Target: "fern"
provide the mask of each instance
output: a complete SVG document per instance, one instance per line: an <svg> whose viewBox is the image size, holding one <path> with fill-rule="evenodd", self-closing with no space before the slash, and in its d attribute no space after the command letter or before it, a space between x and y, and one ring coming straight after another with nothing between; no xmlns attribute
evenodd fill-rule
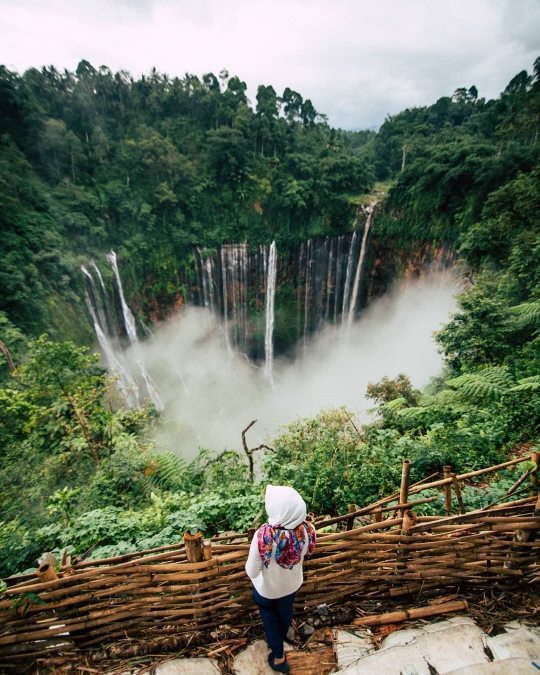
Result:
<svg viewBox="0 0 540 675"><path fill-rule="evenodd" d="M186 476L187 466L186 462L174 453L170 452L160 452L153 455L153 460L141 482L143 483L145 492L149 492L156 488L164 490L178 488L183 482Z"/></svg>
<svg viewBox="0 0 540 675"><path fill-rule="evenodd" d="M513 392L532 391L536 391L540 390L540 375L529 377L518 380L518 384L509 390Z"/></svg>
<svg viewBox="0 0 540 675"><path fill-rule="evenodd" d="M446 385L455 389L463 397L467 399L478 399L499 400L512 389L516 382L506 368L502 367L494 366L475 373L467 373L446 382Z"/></svg>
<svg viewBox="0 0 540 675"><path fill-rule="evenodd" d="M479 377L475 378L471 378L471 380L460 388L460 393L466 397L472 399L481 398L479 399L500 400L507 391L507 389L497 385L482 378Z"/></svg>
<svg viewBox="0 0 540 675"><path fill-rule="evenodd" d="M386 408L388 409L392 409L401 408L405 406L409 406L407 401L404 397L400 397L392 400L386 403Z"/></svg>
<svg viewBox="0 0 540 675"><path fill-rule="evenodd" d="M540 325L540 301L525 303L509 308L508 312L515 317L515 324L518 329L528 328L527 327Z"/></svg>
<svg viewBox="0 0 540 675"><path fill-rule="evenodd" d="M397 410L397 414L402 417L409 418L419 417L423 414L429 411L429 408L425 407L411 407L409 408L404 408Z"/></svg>

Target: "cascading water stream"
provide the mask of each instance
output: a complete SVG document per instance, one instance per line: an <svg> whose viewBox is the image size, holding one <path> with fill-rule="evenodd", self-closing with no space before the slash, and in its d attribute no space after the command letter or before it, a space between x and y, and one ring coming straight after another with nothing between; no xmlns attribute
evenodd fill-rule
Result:
<svg viewBox="0 0 540 675"><path fill-rule="evenodd" d="M274 382L273 377L273 342L274 320L274 306L277 270L277 257L275 241L270 246L266 276L266 297L265 320L265 376L273 387Z"/></svg>
<svg viewBox="0 0 540 675"><path fill-rule="evenodd" d="M153 403L159 410L163 409L164 405L157 386L150 376L146 369L142 355L137 335L135 319L125 300L122 284L118 269L116 253L112 251L107 255L107 259L112 266L116 281L120 299L125 329L133 349L136 361L138 365L148 393Z"/></svg>
<svg viewBox="0 0 540 675"><path fill-rule="evenodd" d="M107 333L111 336L115 335L114 327L114 323L111 312L111 305L108 292L107 291L100 271L93 259L90 264L96 273L100 282L100 286L102 291L105 315L107 320L106 329L107 327Z"/></svg>
<svg viewBox="0 0 540 675"><path fill-rule="evenodd" d="M376 202L368 206L368 215L364 230L355 278L351 302L349 307L348 318L348 326L352 325L355 317L356 307L358 295L365 257L366 253L368 237L370 229L372 218L374 214Z"/></svg>
<svg viewBox="0 0 540 675"><path fill-rule="evenodd" d="M95 333L110 371L117 374L119 379L119 384L128 406L134 408L140 408L138 387L131 376L122 358L116 352L107 334L106 329L103 309L101 305L93 277L83 264L80 268L87 278L90 288L90 293L85 289L85 297L88 309L92 319Z"/></svg>
<svg viewBox="0 0 540 675"><path fill-rule="evenodd" d="M118 290L121 304L124 324L130 343L134 345L138 343L135 319L125 300L122 284L117 264L117 257L115 252L111 250L106 256L113 269Z"/></svg>
<svg viewBox="0 0 540 675"><path fill-rule="evenodd" d="M228 354L231 356L233 352L230 343L228 331L228 318L227 295L227 256L225 247L221 247L221 252L222 285L223 306L224 332Z"/></svg>
<svg viewBox="0 0 540 675"><path fill-rule="evenodd" d="M342 324L344 323L345 319L348 314L350 301L350 293L352 278L353 260L357 236L357 232L355 231L351 239L347 261L346 273L343 297L342 312Z"/></svg>

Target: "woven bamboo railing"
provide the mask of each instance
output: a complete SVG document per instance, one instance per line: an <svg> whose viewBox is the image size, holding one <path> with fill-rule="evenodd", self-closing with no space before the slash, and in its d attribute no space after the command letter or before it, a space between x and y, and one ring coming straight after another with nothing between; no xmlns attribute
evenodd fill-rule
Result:
<svg viewBox="0 0 540 675"><path fill-rule="evenodd" d="M188 540L188 549L182 544L98 561L88 561L60 569L56 578L44 581L35 576L19 577L0 594L0 661L6 662L25 657L37 657L90 646L136 634L148 628L174 625L178 633L231 622L253 609L250 581L243 570L249 547L247 534L212 539L211 544ZM305 564L305 580L297 599L298 612L353 595L390 598L444 586L510 587L540 578L540 541L534 540L540 527L540 510L536 495L481 510L442 517L417 517L411 508L432 498L386 506L391 500L404 499L431 487L454 486L471 474L408 486L408 473L405 469L401 491L361 510L353 506L346 515L320 521L325 525L341 521L349 529L329 534L320 534L314 555ZM354 517L369 515L375 521L354 528ZM523 458L476 473L487 473L520 462Z"/></svg>

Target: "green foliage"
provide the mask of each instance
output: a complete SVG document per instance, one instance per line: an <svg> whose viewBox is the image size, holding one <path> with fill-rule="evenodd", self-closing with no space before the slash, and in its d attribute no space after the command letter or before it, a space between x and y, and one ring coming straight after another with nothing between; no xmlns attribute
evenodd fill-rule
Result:
<svg viewBox="0 0 540 675"><path fill-rule="evenodd" d="M255 245L277 239L281 250L315 233L349 230L355 212L347 197L369 191L374 179L368 155L361 151L372 132L342 132L330 129L309 101L287 87L280 97L270 85L259 85L255 110L248 105L245 83L226 72L171 79L155 71L136 80L124 72L113 73L105 66L97 69L83 60L74 73L51 68L30 69L21 76L0 66L0 110L4 111L0 140L0 227L7 234L0 243L0 308L15 327L33 337L46 330L55 338L66 337L89 343L93 336L86 316L80 262L121 243L124 260L133 262L133 285L126 283L128 295L137 293L141 304L158 298L161 304L173 304L182 281L179 271L189 265L194 245L213 247L225 241L248 239Z"/></svg>
<svg viewBox="0 0 540 675"><path fill-rule="evenodd" d="M408 456L412 449L408 439L399 437L398 433L392 430L372 430L369 437L360 437L353 425L349 414L344 410L322 411L318 416L310 420L300 420L287 426L282 434L274 440L275 453L267 457L267 466L270 480L276 484L286 484L294 487L303 495L310 510L319 513L333 513L346 511L350 503L365 504L394 489L399 483L400 471L400 460Z"/></svg>
<svg viewBox="0 0 540 675"><path fill-rule="evenodd" d="M0 109L3 113L0 143L0 336L18 367L13 378L0 352L0 437L2 516L0 527L0 575L14 574L32 566L43 551L64 549L97 558L179 542L186 530L201 529L207 536L225 530L247 530L262 507L267 482L296 486L316 513L343 513L351 503L365 504L398 489L403 458L411 458L413 482L450 464L457 473L483 468L505 459L518 442L537 443L540 426L540 266L540 146L537 142L540 71L517 74L497 101L484 101L474 86L460 89L429 107L409 109L387 119L378 133L331 130L309 101L287 87L280 98L270 85L258 86L255 110L248 106L245 83L225 72L171 79L155 71L139 79L82 61L75 73L30 69L21 77L0 66ZM404 374L369 384L367 396L377 404L375 421L360 428L345 410L323 411L313 419L296 421L283 429L258 467L253 484L244 457L231 449L214 455L204 449L190 465L172 453L158 452L152 441L155 410L124 411L96 358L72 342L53 342L61 336L83 344L93 335L84 310L80 263L121 241L127 296L136 296L142 313L175 302L193 271L193 246L212 249L226 241L248 239L253 246L275 240L283 254L309 236L327 236L349 230L356 206L378 177L391 192L372 229L381 246L414 251L418 243L451 241L470 268L470 289L459 297L459 310L435 337L445 360L445 372L421 394ZM276 292L276 347L286 347L296 336L293 283L283 283ZM463 498L468 508L481 508L502 497L522 468L502 473L491 485L467 485ZM438 501L421 507L420 513L443 513L440 492ZM19 597L20 612L39 599ZM51 335L27 343L26 335L38 336L46 327Z"/></svg>
<svg viewBox="0 0 540 675"><path fill-rule="evenodd" d="M409 378L405 374L401 373L395 378L391 379L385 376L379 383L368 383L366 397L375 401L380 404L396 401L395 405L405 402L409 405L416 405L420 392L413 388Z"/></svg>

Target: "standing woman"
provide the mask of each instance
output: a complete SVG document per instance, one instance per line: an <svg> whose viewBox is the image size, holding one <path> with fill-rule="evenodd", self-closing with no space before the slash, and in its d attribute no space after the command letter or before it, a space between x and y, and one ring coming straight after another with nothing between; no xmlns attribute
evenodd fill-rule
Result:
<svg viewBox="0 0 540 675"><path fill-rule="evenodd" d="M269 647L271 651L268 657L269 663L273 670L283 673L288 673L290 669L285 657L283 641L291 624L295 596L303 581L303 561L306 554L311 555L315 547L316 536L314 526L306 521L306 504L298 492L291 487L267 485L264 505L268 516L268 523L261 526L254 535L245 568L253 584L253 596L259 609Z"/></svg>

